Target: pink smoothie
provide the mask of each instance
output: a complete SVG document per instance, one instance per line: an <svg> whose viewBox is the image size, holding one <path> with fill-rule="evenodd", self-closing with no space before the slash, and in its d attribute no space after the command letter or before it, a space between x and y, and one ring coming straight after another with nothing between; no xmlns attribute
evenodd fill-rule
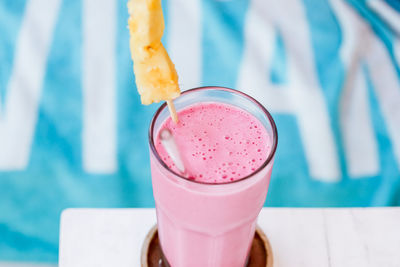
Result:
<svg viewBox="0 0 400 267"><path fill-rule="evenodd" d="M189 107L179 113L179 123L176 124L169 118L164 122L159 131L165 128L169 129L172 133L181 155L184 160L186 168L190 174L189 178L198 181L208 183L224 183L240 179L250 174L260 167L266 160L271 144L270 139L265 128L260 121L247 112L230 105L218 103L201 103ZM156 148L159 154L167 165L176 172L178 172L170 158L164 149L160 141L157 139L156 144Z"/></svg>
<svg viewBox="0 0 400 267"><path fill-rule="evenodd" d="M179 111L179 124L174 124L169 117L154 132L159 133L162 128L168 128L173 134L186 168L190 174L190 178L184 179L175 175L161 164L154 153L151 154L151 164L153 191L156 204L157 218L160 242L165 256L172 267L243 267L254 235L257 217L265 201L273 163L273 157L268 165L263 165L271 151L272 137L261 122L248 112L231 105L214 102L203 102L188 106ZM155 134L154 143L157 153L170 169L178 172L159 140L158 134ZM250 177L239 180L250 175Z"/></svg>

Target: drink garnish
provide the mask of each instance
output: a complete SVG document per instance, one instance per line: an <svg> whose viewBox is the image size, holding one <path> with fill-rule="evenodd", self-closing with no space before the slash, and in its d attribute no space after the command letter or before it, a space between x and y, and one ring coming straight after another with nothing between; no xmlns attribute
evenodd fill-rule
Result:
<svg viewBox="0 0 400 267"><path fill-rule="evenodd" d="M175 67L161 41L164 29L164 19L161 4L161 0L130 0L128 3L128 9L130 16L128 23L130 34L130 47L136 83L138 91L141 97L141 102L146 105L163 100L167 102L173 121L177 123L178 120L174 105L172 100L176 98L180 95L180 89L178 83L178 76Z"/></svg>

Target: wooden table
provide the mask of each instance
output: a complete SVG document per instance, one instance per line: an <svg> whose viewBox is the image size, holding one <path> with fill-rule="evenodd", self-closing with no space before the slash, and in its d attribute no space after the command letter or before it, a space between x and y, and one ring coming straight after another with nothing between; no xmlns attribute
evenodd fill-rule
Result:
<svg viewBox="0 0 400 267"><path fill-rule="evenodd" d="M264 208L259 217L258 223L268 236L272 247L275 267L322 266L337 267L356 266L372 266L383 267L400 266L400 208L337 208L317 209L295 208ZM155 209L70 209L63 212L61 217L59 267L107 267L111 266L126 267L139 266L141 246L148 231L156 222Z"/></svg>

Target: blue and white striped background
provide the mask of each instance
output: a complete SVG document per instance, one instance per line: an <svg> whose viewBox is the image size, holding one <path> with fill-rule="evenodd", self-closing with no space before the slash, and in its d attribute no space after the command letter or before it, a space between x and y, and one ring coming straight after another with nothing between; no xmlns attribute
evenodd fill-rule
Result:
<svg viewBox="0 0 400 267"><path fill-rule="evenodd" d="M220 85L239 89L257 98L273 113L279 132L279 146L267 201L268 206L373 206L400 205L400 4L395 0L331 0L327 1L313 0L224 0L163 0L166 17L165 43L180 75L180 83L184 89L205 85ZM57 262L59 217L62 210L69 207L132 207L153 206L147 147L147 126L157 105L141 106L135 87L128 44L126 1L98 0L65 1L59 0L2 0L0 4L0 266L47 266Z"/></svg>

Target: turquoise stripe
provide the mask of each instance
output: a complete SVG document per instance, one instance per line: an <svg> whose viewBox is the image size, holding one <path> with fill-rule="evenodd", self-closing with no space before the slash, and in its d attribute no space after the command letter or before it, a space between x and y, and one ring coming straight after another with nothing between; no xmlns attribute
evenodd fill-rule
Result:
<svg viewBox="0 0 400 267"><path fill-rule="evenodd" d="M203 28L202 33L203 42L202 45L203 60L202 65L202 85L217 85L234 88L235 87L240 63L242 58L244 41L243 39L244 21L249 1L245 0L222 1L207 0L201 1L202 5Z"/></svg>
<svg viewBox="0 0 400 267"><path fill-rule="evenodd" d="M52 258L58 253L58 245L53 242L48 242L44 241L40 238L25 235L19 231L15 231L5 224L0 224L0 231L1 235L0 244L0 250L5 257L0 258L6 261L10 261L18 259L20 261L28 261L32 259L32 252L36 254L36 253L43 254L43 251L46 251L47 257Z"/></svg>
<svg viewBox="0 0 400 267"><path fill-rule="evenodd" d="M271 68L269 71L269 80L274 84L284 84L288 82L287 53L286 55L285 45L283 41L281 33L280 33L278 29L277 33L274 50L271 62Z"/></svg>
<svg viewBox="0 0 400 267"><path fill-rule="evenodd" d="M109 193L117 195L120 199L120 205L132 207L153 207L154 203L151 184L149 155L147 136L149 123L155 111L160 104L154 104L147 106L141 104L134 80L133 69L133 65L129 49L129 33L126 28L128 16L126 9L126 3L119 0L117 8L118 15L117 28L116 58L117 64L117 103L118 168L118 172L114 178L120 189Z"/></svg>
<svg viewBox="0 0 400 267"><path fill-rule="evenodd" d="M307 195L312 188L309 185L310 177L309 179L308 166L305 157L301 139L296 119L295 116L272 113L274 119L279 130L279 144L277 148L273 170L267 197L266 206L292 206L294 207L301 206L310 201ZM313 203L315 206L316 202Z"/></svg>
<svg viewBox="0 0 400 267"><path fill-rule="evenodd" d="M325 99L325 103L327 107L332 131L335 138L334 140L336 145L340 167L341 179L344 180L348 179L348 172L345 160L345 155L341 133L340 124L340 104L343 88L345 81L345 69L339 53L343 40L342 33L337 16L328 1L320 1L304 0L304 6L310 29L310 34L315 65L319 84Z"/></svg>
<svg viewBox="0 0 400 267"><path fill-rule="evenodd" d="M400 13L400 1L396 0L384 0L385 2L398 12Z"/></svg>

